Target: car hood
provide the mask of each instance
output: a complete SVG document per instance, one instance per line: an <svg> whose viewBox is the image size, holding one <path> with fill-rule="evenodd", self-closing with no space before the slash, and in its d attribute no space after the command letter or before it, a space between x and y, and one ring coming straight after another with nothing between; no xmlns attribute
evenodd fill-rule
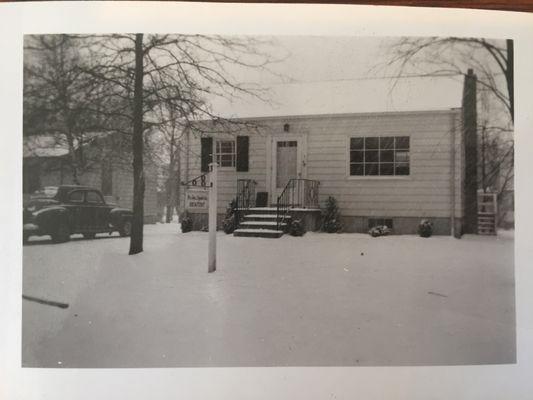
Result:
<svg viewBox="0 0 533 400"><path fill-rule="evenodd" d="M49 198L32 198L23 204L23 208L31 212L34 212L46 207L54 206L60 204L57 200Z"/></svg>

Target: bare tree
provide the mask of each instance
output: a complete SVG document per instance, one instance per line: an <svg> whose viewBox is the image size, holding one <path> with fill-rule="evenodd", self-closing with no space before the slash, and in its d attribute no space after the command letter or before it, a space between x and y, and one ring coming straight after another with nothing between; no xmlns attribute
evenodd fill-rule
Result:
<svg viewBox="0 0 533 400"><path fill-rule="evenodd" d="M389 56L386 64L378 66L394 70L395 79L407 76L448 76L453 79L463 75L468 68L473 68L478 78L479 104L478 135L480 139L480 151L479 168L481 172L480 189L497 191L499 200L509 187L514 176L514 142L512 137L514 120L514 47L512 40L494 40L478 38L436 37L421 38L406 37L394 41L387 49Z"/></svg>
<svg viewBox="0 0 533 400"><path fill-rule="evenodd" d="M208 119L215 122L217 129L234 131L256 126L249 122L227 119L216 114L210 107L210 101L217 97L229 99L251 96L265 100L265 90L252 83L240 82L229 71L239 69L266 69L271 59L260 51L261 41L251 38L231 38L219 36L184 35L111 35L82 37L86 42L86 49L91 53L92 64L84 71L102 82L103 92L107 98L117 97L116 107L101 112L130 121L132 140L134 178L133 205L134 217L130 248L130 255L142 252L143 232L144 163L142 155L145 149L146 133L168 128L176 130L180 126L188 126L194 121ZM170 136L174 147L178 138ZM163 106L168 112L161 112ZM128 135L128 128L123 131Z"/></svg>
<svg viewBox="0 0 533 400"><path fill-rule="evenodd" d="M76 184L80 184L79 177L88 165L83 153L83 144L90 139L87 135L97 122L94 115L90 110L89 104L93 105L97 103L97 83L82 71L80 67L83 62L76 40L68 35L38 35L27 37L25 41L24 86L24 136L45 134L54 139L56 145L65 145L68 149L72 178Z"/></svg>
<svg viewBox="0 0 533 400"><path fill-rule="evenodd" d="M469 66L475 70L480 86L493 95L507 111L512 121L514 121L514 46L512 40L493 40L478 38L439 37L405 37L398 40L388 47L390 56L385 66L389 68L394 68L397 78L414 72L424 75L462 75Z"/></svg>

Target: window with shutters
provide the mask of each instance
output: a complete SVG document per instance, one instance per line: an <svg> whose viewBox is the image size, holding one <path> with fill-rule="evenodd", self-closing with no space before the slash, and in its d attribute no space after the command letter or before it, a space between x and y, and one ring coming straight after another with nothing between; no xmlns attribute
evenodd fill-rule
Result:
<svg viewBox="0 0 533 400"><path fill-rule="evenodd" d="M222 167L234 168L236 164L236 149L235 140L216 140L216 147L215 152L216 156L216 160L219 166Z"/></svg>
<svg viewBox="0 0 533 400"><path fill-rule="evenodd" d="M408 136L383 136L381 137L351 137L349 141L349 176L408 176L410 173L410 141Z"/></svg>

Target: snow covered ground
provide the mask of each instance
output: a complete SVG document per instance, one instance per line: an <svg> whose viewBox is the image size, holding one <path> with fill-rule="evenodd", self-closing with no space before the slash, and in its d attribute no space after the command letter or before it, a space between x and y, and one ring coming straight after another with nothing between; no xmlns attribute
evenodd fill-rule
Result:
<svg viewBox="0 0 533 400"><path fill-rule="evenodd" d="M466 236L461 240L445 237L394 236L375 238L360 234L331 234L309 233L300 238L285 236L279 239L244 238L218 233L218 271L207 274L207 232L179 233L178 224L146 225L144 253L128 257L129 239L104 235L95 240L74 239L68 243L54 245L44 240L24 246L23 291L25 295L66 303L70 306L65 309L23 300L22 360L25 367L146 367L225 366L438 365L494 363L511 363L515 361L515 335L513 233L503 233L496 237Z"/></svg>

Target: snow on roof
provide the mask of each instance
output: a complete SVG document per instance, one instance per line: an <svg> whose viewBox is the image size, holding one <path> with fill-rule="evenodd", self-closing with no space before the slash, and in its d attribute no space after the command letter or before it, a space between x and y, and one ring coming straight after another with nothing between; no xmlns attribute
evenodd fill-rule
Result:
<svg viewBox="0 0 533 400"><path fill-rule="evenodd" d="M68 146L66 142L59 137L48 135L35 135L33 136L23 137L23 157L59 157L68 154Z"/></svg>
<svg viewBox="0 0 533 400"><path fill-rule="evenodd" d="M23 157L60 157L68 154L69 152L68 144L65 135L56 134L58 135L49 134L47 135L41 135L23 136ZM108 135L110 132L92 132L84 134L84 146L96 138ZM74 147L78 148L79 144L77 139L74 139Z"/></svg>
<svg viewBox="0 0 533 400"><path fill-rule="evenodd" d="M270 103L249 97L232 101L221 99L216 99L212 101L213 110L226 118L248 118L315 115L373 113L452 109L461 107L462 93L462 80L445 77L416 77L397 80L384 79L353 81L334 81L272 85L269 90Z"/></svg>

